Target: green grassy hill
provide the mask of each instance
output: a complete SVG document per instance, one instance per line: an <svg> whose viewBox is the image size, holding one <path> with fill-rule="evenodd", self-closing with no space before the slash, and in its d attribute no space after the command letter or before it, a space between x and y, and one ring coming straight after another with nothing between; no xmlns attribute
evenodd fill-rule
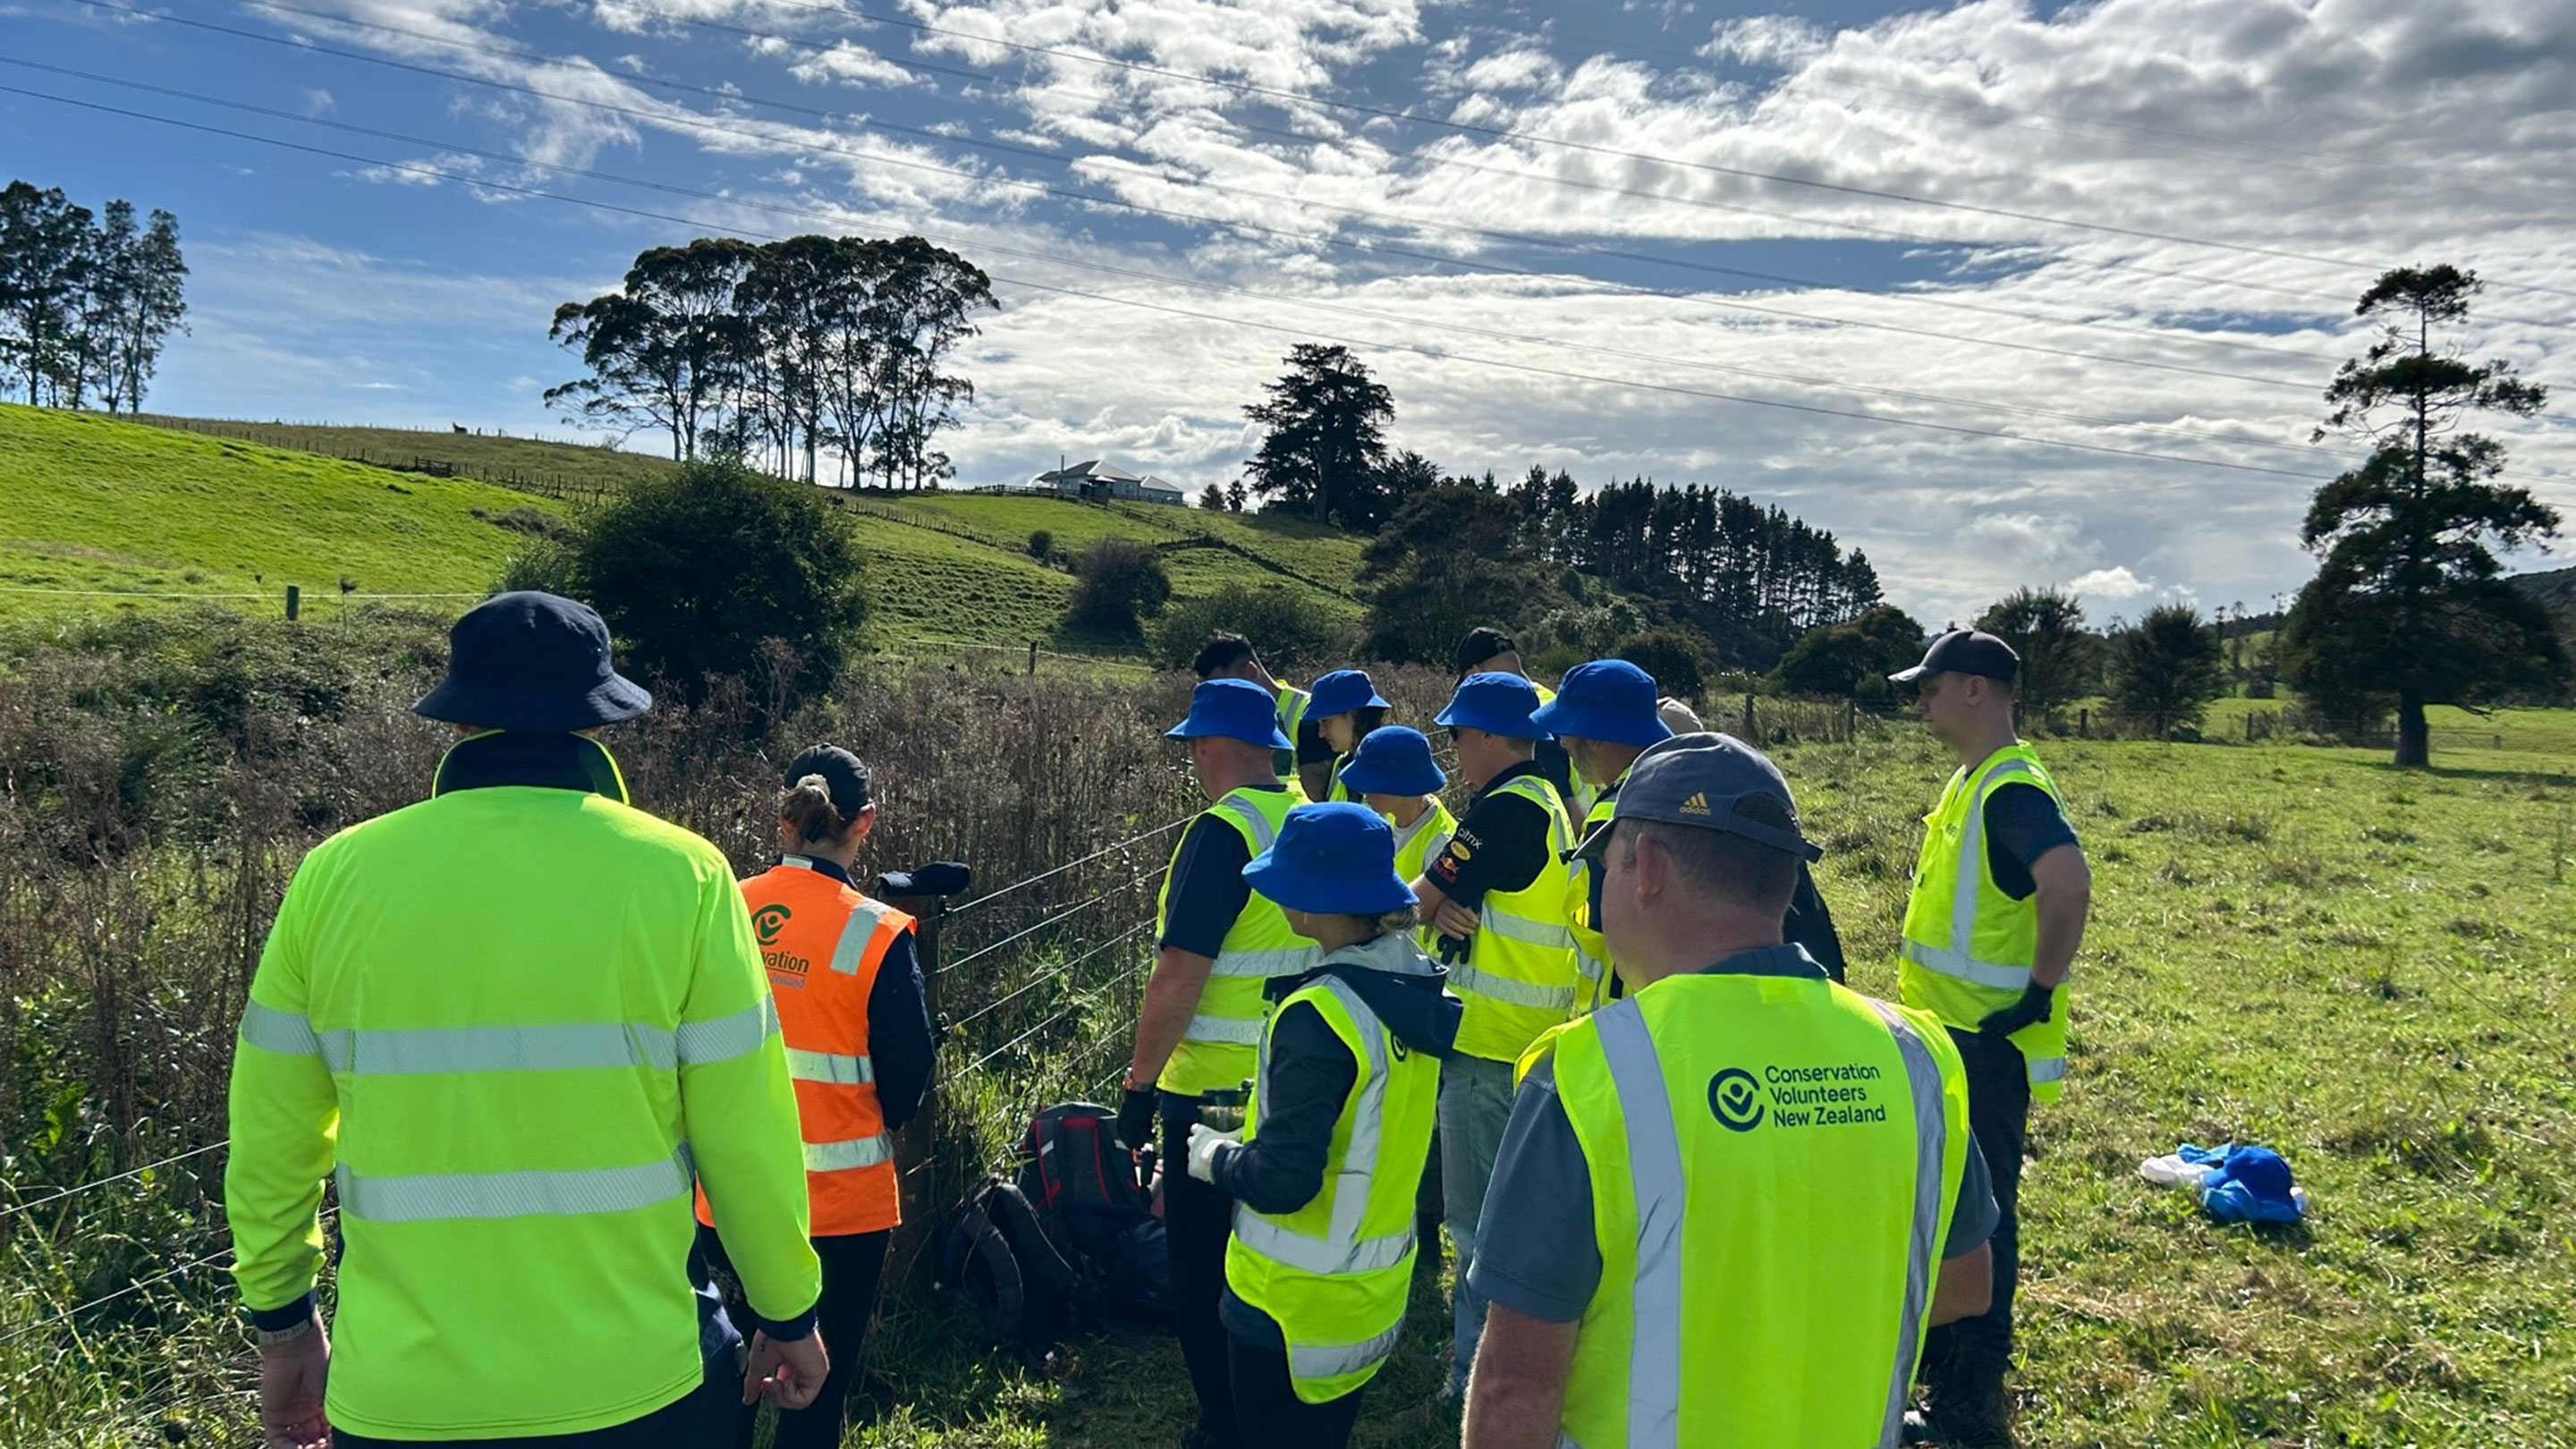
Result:
<svg viewBox="0 0 2576 1449"><path fill-rule="evenodd" d="M0 584L163 593L278 590L288 581L333 597L344 574L366 591L468 592L488 585L522 537L474 517L532 508L547 516L673 466L667 459L592 446L468 433L143 416L137 423L8 407L0 410L0 476L29 500L0 518ZM1135 653L1136 643L1067 633L1061 622L1074 582L1064 558L1104 536L1132 537L1162 550L1178 599L1201 597L1232 585L1282 585L1312 596L1325 610L1356 621L1360 538L1302 520L1130 504L1096 505L1038 496L939 493L895 496L835 494L859 516L877 648L906 653L977 644L1117 655ZM108 599L0 595L0 614L115 605ZM1059 555L1052 563L1030 556L1029 537L1045 530ZM374 502L376 513L349 514L349 498ZM193 488L220 507L189 502Z"/></svg>
<svg viewBox="0 0 2576 1449"><path fill-rule="evenodd" d="M480 592L532 532L556 526L562 505L482 482L397 473L331 458L75 414L0 404L0 591L0 618L144 606L107 595L245 595L240 604L257 608L261 596L281 602L289 583L317 602L341 599L343 579L356 586L350 597Z"/></svg>

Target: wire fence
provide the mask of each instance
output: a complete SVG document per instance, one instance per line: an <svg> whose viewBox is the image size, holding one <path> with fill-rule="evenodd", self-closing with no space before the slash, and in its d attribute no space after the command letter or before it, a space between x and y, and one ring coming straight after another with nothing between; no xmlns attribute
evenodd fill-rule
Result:
<svg viewBox="0 0 2576 1449"><path fill-rule="evenodd" d="M1161 872L1134 867L1139 852L1195 817L1184 816L1132 834L947 908L932 902L921 917L920 956L939 1026L941 1060L912 1139L915 1159L904 1170L907 1232L895 1278L918 1261L926 1233L986 1175L1003 1170L1012 1155L1013 1124L1057 1094L1102 1088L1124 1071L1116 1049L1127 1040L1143 979L1152 967L1147 888ZM87 1335L99 1329L147 1323L168 1290L202 1311L191 1321L214 1339L186 1345L186 1357L205 1374L190 1388L158 1381L116 1384L120 1400L163 1417L193 1413L240 1417L251 1402L248 1354L220 1343L223 1295L206 1276L229 1268L232 1248L219 1218L174 1238L121 1281L87 1283L88 1294L75 1302L47 1301L37 1316L0 1332L0 1349L57 1336L85 1355ZM125 1184L156 1190L162 1178L226 1151L228 1136L86 1181L26 1193L21 1185L0 1183L0 1232L31 1232L72 1222L66 1215L93 1194ZM952 959L941 959L942 936L961 917L1001 933ZM334 1223L339 1205L326 1202L319 1220ZM326 1255L324 1291L337 1259ZM103 1378L114 1372L89 1355ZM1077 1036L1085 1019L1102 1024Z"/></svg>

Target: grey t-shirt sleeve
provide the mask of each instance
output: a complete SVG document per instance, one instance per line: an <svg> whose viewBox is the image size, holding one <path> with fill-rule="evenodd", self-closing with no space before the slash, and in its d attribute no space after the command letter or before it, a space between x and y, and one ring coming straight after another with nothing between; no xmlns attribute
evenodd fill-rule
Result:
<svg viewBox="0 0 2576 1449"><path fill-rule="evenodd" d="M1942 1256L1946 1259L1961 1257L1986 1243L1999 1222L1999 1207L1993 1193L1990 1173L1978 1143L1972 1138L1968 1143L1961 1184L1947 1230Z"/></svg>
<svg viewBox="0 0 2576 1449"><path fill-rule="evenodd" d="M1486 1196L1470 1278L1473 1287L1492 1301L1539 1321L1564 1324L1582 1319L1602 1276L1587 1162L1555 1090L1552 1060L1542 1059L1520 1083Z"/></svg>

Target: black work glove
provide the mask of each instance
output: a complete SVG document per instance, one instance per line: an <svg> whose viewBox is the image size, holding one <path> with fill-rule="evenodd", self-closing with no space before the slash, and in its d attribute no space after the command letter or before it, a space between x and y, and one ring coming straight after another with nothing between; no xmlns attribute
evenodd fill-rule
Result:
<svg viewBox="0 0 2576 1449"><path fill-rule="evenodd" d="M1454 937L1444 934L1437 934L1436 945L1436 957L1444 966L1457 965L1465 962L1469 957L1472 943L1469 939Z"/></svg>
<svg viewBox="0 0 2576 1449"><path fill-rule="evenodd" d="M1125 1090L1116 1123L1116 1132L1119 1139L1129 1150L1139 1152L1149 1149L1153 1144L1153 1136L1159 1113L1159 1095L1153 1088L1130 1088Z"/></svg>
<svg viewBox="0 0 2576 1449"><path fill-rule="evenodd" d="M1991 1038L2004 1038L2017 1031L2047 1019L2051 1010L2054 988L2034 982L2026 987L2021 997L2012 1005L1989 1014L1978 1025L1978 1034Z"/></svg>
<svg viewBox="0 0 2576 1449"><path fill-rule="evenodd" d="M972 873L970 867L958 862L931 862L908 871L886 872L877 876L880 897L910 897L941 898L961 895L972 883Z"/></svg>

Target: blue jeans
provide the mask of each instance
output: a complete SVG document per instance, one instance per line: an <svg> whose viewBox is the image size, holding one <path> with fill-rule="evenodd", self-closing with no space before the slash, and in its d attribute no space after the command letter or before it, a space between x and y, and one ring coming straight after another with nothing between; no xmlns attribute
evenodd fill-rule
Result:
<svg viewBox="0 0 2576 1449"><path fill-rule="evenodd" d="M1472 1289L1469 1279L1486 1192L1513 1105L1513 1064L1463 1056L1442 1061L1437 1111L1445 1221L1455 1254L1452 1357L1448 1385L1452 1394L1463 1392L1486 1318L1486 1299Z"/></svg>

